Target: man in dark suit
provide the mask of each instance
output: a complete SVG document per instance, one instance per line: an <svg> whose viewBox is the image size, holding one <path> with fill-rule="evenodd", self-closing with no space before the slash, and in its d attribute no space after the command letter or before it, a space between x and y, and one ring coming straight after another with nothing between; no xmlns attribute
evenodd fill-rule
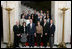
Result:
<svg viewBox="0 0 72 49"><path fill-rule="evenodd" d="M28 35L29 39L28 40L30 48L31 46L34 47L34 39L35 29L35 25L32 21L32 19L30 19L30 24L28 24Z"/></svg>
<svg viewBox="0 0 72 49"><path fill-rule="evenodd" d="M47 18L47 23L50 24L50 19L48 15Z"/></svg>
<svg viewBox="0 0 72 49"><path fill-rule="evenodd" d="M38 19L38 15L36 14L36 10L34 10L34 22L36 26Z"/></svg>
<svg viewBox="0 0 72 49"><path fill-rule="evenodd" d="M41 22L40 23L43 27L43 21L44 23L42 15L39 16L41 17L37 20Z"/></svg>
<svg viewBox="0 0 72 49"><path fill-rule="evenodd" d="M47 46L48 38L48 33L49 29L48 28L48 24L46 23L46 19L44 19L43 30L43 43L45 48Z"/></svg>
<svg viewBox="0 0 72 49"><path fill-rule="evenodd" d="M13 26L14 36L14 47L19 47L20 37L21 39L20 27L22 26L20 26L18 21L16 21L16 25Z"/></svg>
<svg viewBox="0 0 72 49"><path fill-rule="evenodd" d="M29 10L27 15L26 18L26 19L30 18L28 17L31 16L30 10Z"/></svg>
<svg viewBox="0 0 72 49"><path fill-rule="evenodd" d="M50 39L49 37L50 43L49 41L50 44L51 49L52 48L54 43L54 38L55 26L53 23L53 20L50 20Z"/></svg>
<svg viewBox="0 0 72 49"><path fill-rule="evenodd" d="M49 11L47 11L46 14L46 16L49 16Z"/></svg>

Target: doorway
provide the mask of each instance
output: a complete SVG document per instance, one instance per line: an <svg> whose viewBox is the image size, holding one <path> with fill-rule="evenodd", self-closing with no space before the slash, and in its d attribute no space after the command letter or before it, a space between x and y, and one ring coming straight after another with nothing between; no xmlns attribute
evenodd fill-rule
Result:
<svg viewBox="0 0 72 49"><path fill-rule="evenodd" d="M3 16L2 5L1 8L1 39L3 42Z"/></svg>

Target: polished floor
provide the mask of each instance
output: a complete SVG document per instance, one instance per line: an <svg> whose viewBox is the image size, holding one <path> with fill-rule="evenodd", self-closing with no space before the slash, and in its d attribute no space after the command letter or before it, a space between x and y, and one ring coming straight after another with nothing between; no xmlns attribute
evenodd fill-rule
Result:
<svg viewBox="0 0 72 49"><path fill-rule="evenodd" d="M3 44L3 42L1 42L1 48L6 48L6 44ZM29 47L31 48L44 48L46 47L39 46L41 47L33 46L35 47ZM71 44L66 44L67 49L68 48L71 48ZM30 46L22 47L21 45L20 43L20 46L19 44L20 48L30 48L28 47ZM53 48L59 48L57 46L53 46ZM46 48L51 48L48 46L47 46Z"/></svg>

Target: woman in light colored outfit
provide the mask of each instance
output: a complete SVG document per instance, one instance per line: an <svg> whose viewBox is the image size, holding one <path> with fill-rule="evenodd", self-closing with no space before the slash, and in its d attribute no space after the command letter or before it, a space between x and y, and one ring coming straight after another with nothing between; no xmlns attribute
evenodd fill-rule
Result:
<svg viewBox="0 0 72 49"><path fill-rule="evenodd" d="M42 25L41 27L39 20L37 23L38 25L36 27L36 34L37 46L40 46L41 40L41 38L43 34L43 30Z"/></svg>

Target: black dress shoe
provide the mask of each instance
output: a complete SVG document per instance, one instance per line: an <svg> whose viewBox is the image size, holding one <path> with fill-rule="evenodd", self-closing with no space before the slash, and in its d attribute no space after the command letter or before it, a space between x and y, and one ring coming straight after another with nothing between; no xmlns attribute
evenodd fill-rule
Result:
<svg viewBox="0 0 72 49"><path fill-rule="evenodd" d="M29 47L31 47L30 45Z"/></svg>
<svg viewBox="0 0 72 49"><path fill-rule="evenodd" d="M35 47L33 46L32 46L33 48Z"/></svg>
<svg viewBox="0 0 72 49"><path fill-rule="evenodd" d="M37 47L39 47L38 45Z"/></svg>
<svg viewBox="0 0 72 49"><path fill-rule="evenodd" d="M48 46L43 46L46 48Z"/></svg>
<svg viewBox="0 0 72 49"><path fill-rule="evenodd" d="M15 48L19 48L21 47L17 47Z"/></svg>
<svg viewBox="0 0 72 49"><path fill-rule="evenodd" d="M26 47L25 44L24 47Z"/></svg>

